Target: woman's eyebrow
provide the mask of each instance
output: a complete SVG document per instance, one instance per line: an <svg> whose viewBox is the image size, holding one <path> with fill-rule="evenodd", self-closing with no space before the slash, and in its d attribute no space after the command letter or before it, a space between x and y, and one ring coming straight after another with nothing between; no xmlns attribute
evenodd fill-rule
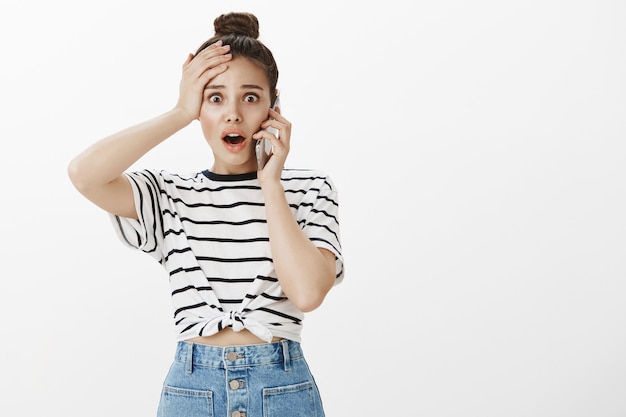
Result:
<svg viewBox="0 0 626 417"><path fill-rule="evenodd" d="M239 88L244 89L255 89L263 91L264 90L261 86L254 84L244 84ZM204 90L209 89L215 89L219 90L220 89L224 89L227 87L224 85L206 85Z"/></svg>
<svg viewBox="0 0 626 417"><path fill-rule="evenodd" d="M262 91L264 90L261 86L253 84L245 84L240 87L243 89L257 89Z"/></svg>

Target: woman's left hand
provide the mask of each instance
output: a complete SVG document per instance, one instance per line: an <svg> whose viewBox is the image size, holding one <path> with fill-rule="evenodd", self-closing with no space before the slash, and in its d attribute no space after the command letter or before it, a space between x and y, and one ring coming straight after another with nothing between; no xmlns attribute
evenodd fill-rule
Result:
<svg viewBox="0 0 626 417"><path fill-rule="evenodd" d="M282 172L290 147L291 123L280 114L280 107L275 110L269 108L269 114L270 118L261 125L261 130L253 135L254 140L264 138L271 141L272 147L272 152L264 168L258 171L258 178L262 186L264 182L280 181ZM278 134L275 135L265 129L272 127L278 130Z"/></svg>

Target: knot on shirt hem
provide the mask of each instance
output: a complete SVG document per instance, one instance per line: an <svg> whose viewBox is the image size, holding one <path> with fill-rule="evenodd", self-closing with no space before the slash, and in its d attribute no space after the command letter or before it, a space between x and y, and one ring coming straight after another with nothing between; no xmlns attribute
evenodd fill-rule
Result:
<svg viewBox="0 0 626 417"><path fill-rule="evenodd" d="M244 329L244 323L245 317L243 317L242 313L237 311L232 311L225 314L222 320L223 327L232 327L233 331L238 332Z"/></svg>

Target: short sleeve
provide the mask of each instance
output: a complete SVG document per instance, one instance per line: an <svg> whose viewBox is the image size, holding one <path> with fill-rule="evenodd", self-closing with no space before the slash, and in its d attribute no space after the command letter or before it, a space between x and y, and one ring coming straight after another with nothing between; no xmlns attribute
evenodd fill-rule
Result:
<svg viewBox="0 0 626 417"><path fill-rule="evenodd" d="M163 239L163 231L160 204L160 176L156 171L144 170L125 174L130 182L133 192L135 205L137 212L138 220L110 214L114 228L121 241L128 246L138 249L150 255L161 263L162 255L158 248L160 243Z"/></svg>
<svg viewBox="0 0 626 417"><path fill-rule="evenodd" d="M343 279L344 275L344 268L343 257L340 239L339 214L339 197L338 192L330 178L327 175L319 188L310 193L309 201L311 204L302 226L304 232L317 247L327 249L335 254L336 262L336 284L340 283Z"/></svg>

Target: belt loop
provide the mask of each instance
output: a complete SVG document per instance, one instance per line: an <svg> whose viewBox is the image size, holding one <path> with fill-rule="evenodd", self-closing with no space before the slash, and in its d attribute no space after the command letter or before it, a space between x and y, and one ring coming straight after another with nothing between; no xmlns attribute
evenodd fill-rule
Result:
<svg viewBox="0 0 626 417"><path fill-rule="evenodd" d="M191 374L193 370L193 350L194 344L192 343L188 343L187 347L186 364L186 372L187 374Z"/></svg>
<svg viewBox="0 0 626 417"><path fill-rule="evenodd" d="M284 370L288 372L289 371L291 370L291 363L289 351L288 340L286 339L282 339L281 342L283 354Z"/></svg>

